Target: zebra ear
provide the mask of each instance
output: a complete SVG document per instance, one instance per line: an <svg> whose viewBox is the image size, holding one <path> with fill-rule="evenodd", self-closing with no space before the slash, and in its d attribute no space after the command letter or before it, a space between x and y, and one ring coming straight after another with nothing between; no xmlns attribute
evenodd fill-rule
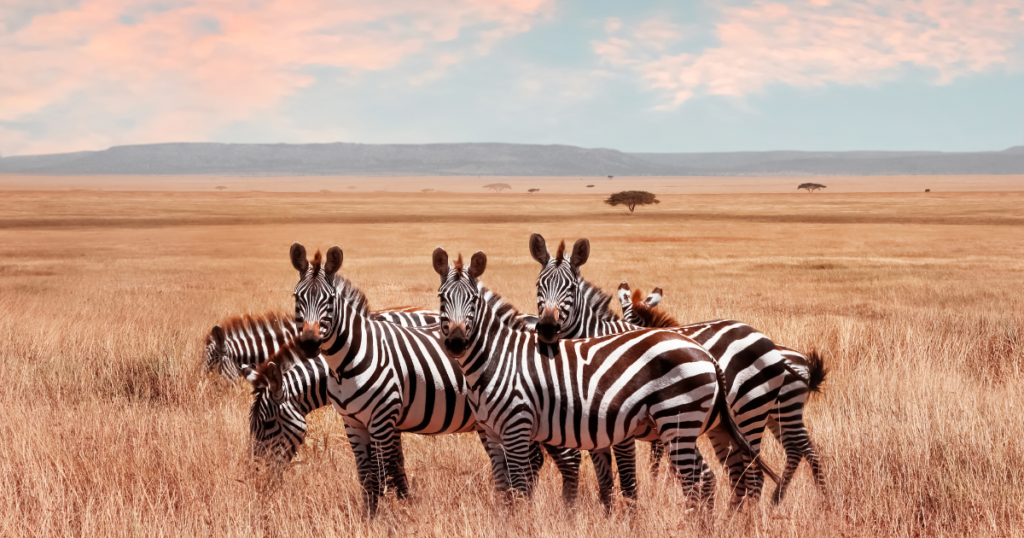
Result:
<svg viewBox="0 0 1024 538"><path fill-rule="evenodd" d="M290 256L293 267L299 272L304 275L308 269L309 264L304 246L297 242L295 242L291 247L290 252Z"/></svg>
<svg viewBox="0 0 1024 538"><path fill-rule="evenodd" d="M630 289L629 285L627 281L622 281L618 288L617 295L619 299L622 306L624 307L630 304Z"/></svg>
<svg viewBox="0 0 1024 538"><path fill-rule="evenodd" d="M532 257L543 266L546 266L550 259L550 255L547 249L545 240L540 234L534 233L530 236L529 246Z"/></svg>
<svg viewBox="0 0 1024 538"><path fill-rule="evenodd" d="M324 265L324 270L327 275L335 275L342 265L343 259L343 254L342 249L338 246L332 246L327 252L326 257L326 261Z"/></svg>
<svg viewBox="0 0 1024 538"><path fill-rule="evenodd" d="M574 243L573 251L569 262L575 267L579 267L585 264L589 258L590 250L590 244L588 238L582 238Z"/></svg>
<svg viewBox="0 0 1024 538"><path fill-rule="evenodd" d="M484 252L479 251L472 256L468 273L470 277L477 279L484 273L487 263L487 258Z"/></svg>
<svg viewBox="0 0 1024 538"><path fill-rule="evenodd" d="M216 324L211 331L211 336L212 336L218 350L223 350L225 346L226 338L226 334L223 328Z"/></svg>
<svg viewBox="0 0 1024 538"><path fill-rule="evenodd" d="M663 294L663 290L659 287L654 289L648 296L645 303L649 308L654 308L659 304L662 299Z"/></svg>
<svg viewBox="0 0 1024 538"><path fill-rule="evenodd" d="M448 256L444 249L438 246L433 253L432 257L433 269L441 276L442 284L446 279L449 271Z"/></svg>

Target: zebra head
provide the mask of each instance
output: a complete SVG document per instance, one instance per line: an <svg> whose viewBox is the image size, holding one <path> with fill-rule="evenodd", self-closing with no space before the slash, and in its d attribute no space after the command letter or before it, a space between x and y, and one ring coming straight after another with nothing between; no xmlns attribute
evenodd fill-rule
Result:
<svg viewBox="0 0 1024 538"><path fill-rule="evenodd" d="M342 264L343 254L340 247L334 246L327 251L326 261L322 261L318 250L311 262L307 260L305 248L300 243L294 243L291 248L290 255L293 266L300 274L300 279L294 290L295 306L295 322L302 327L298 341L307 358L315 358L320 352L320 345L330 335L335 321L336 309L337 285L335 277Z"/></svg>
<svg viewBox="0 0 1024 538"><path fill-rule="evenodd" d="M449 265L448 254L440 246L433 252L433 267L442 279L438 294L440 301L440 321L441 331L444 336L443 346L450 357L458 359L464 355L474 339L481 307L481 299L478 284L478 279L486 268L487 259L483 252L478 252L472 256L469 268L464 268L461 253L453 266Z"/></svg>
<svg viewBox="0 0 1024 538"><path fill-rule="evenodd" d="M208 372L216 372L232 381L237 378L237 372L233 364L228 355L227 338L224 329L219 325L215 325L206 339L206 343L204 352L205 358L205 365Z"/></svg>
<svg viewBox="0 0 1024 538"><path fill-rule="evenodd" d="M252 382L254 399L250 413L250 435L252 456L262 460L272 467L278 467L291 461L304 438L305 428L305 420L303 415L295 411L284 389L283 374L283 365L275 361L268 361L254 371L246 367L247 378Z"/></svg>
<svg viewBox="0 0 1024 538"><path fill-rule="evenodd" d="M574 245L571 255L566 253L564 240L560 244L555 257L550 256L544 238L535 232L530 239L530 250L532 257L543 266L537 280L538 321L536 328L540 341L549 344L557 343L559 336L568 332L569 328L578 325L579 312L573 307L581 301L581 293L583 280L579 268L589 259L590 247L589 240L585 238L578 240Z"/></svg>

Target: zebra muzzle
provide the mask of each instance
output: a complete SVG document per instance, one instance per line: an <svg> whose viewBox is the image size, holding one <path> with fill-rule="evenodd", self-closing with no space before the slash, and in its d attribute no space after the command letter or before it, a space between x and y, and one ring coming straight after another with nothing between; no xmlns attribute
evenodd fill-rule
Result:
<svg viewBox="0 0 1024 538"><path fill-rule="evenodd" d="M458 357L465 353L468 346L468 339L464 327L460 325L456 325L451 328L443 342L445 350L453 357Z"/></svg>
<svg viewBox="0 0 1024 538"><path fill-rule="evenodd" d="M539 319L535 327L535 329L538 334L540 340L545 343L552 344L556 342L560 327L558 319L558 309L545 307L540 314Z"/></svg>

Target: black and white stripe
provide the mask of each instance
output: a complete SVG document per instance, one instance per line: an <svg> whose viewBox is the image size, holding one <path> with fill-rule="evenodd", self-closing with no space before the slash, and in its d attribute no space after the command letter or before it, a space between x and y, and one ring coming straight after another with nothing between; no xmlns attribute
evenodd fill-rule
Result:
<svg viewBox="0 0 1024 538"><path fill-rule="evenodd" d="M337 387L332 403L344 416L354 450L364 451L366 456L359 459L359 475L368 509L373 511L384 487L384 478L392 478L397 492L403 496L408 489L401 457L399 431L429 435L475 431L478 424L468 402L468 387L461 371L445 355L439 344L440 334L437 326L417 328L400 326L375 319L369 312L365 297L354 284L337 274L344 256L339 246L329 249L322 264L319 254L309 264L303 246L297 243L291 249L292 264L301 274L295 289L296 322L302 324L302 331L296 341L307 357L323 356L331 376ZM507 490L511 483L499 445L487 444L496 488ZM573 463L572 455L552 453L560 469ZM538 466L539 447L531 447L529 459ZM532 465L527 476L530 481L537 475Z"/></svg>
<svg viewBox="0 0 1024 538"><path fill-rule="evenodd" d="M773 501L777 503L784 497L787 488L801 460L807 460L816 484L824 492L826 485L820 469L820 461L804 422L804 409L810 393L819 391L827 373L822 360L815 351L808 357L793 349L776 344L776 348L781 354L789 367L775 404L769 411L767 426L783 446L787 461L779 483L773 495ZM663 291L658 287L641 302L641 295L634 292L631 297L629 283L623 282L619 288L618 293L624 320L642 327L667 327L679 325L674 320L655 311L663 296ZM686 335L714 334L735 327L737 322L730 320L718 320L680 326L676 330Z"/></svg>
<svg viewBox="0 0 1024 538"><path fill-rule="evenodd" d="M564 241L553 258L549 253L543 237L534 233L530 240L530 253L542 267L537 282L539 319L536 330L546 344L565 339L599 337L634 330L638 327L619 318L608 308L611 298L582 278L579 268L589 259L590 247L588 239L577 240L571 253L565 252ZM706 330L679 333L697 342L713 356L724 372L726 383L726 400L754 454L758 454L769 412L773 408L784 381L787 369L784 358L770 339L745 324L735 322L714 332ZM707 433L715 448L717 457L729 470L729 479L734 491L733 504L749 496L758 497L763 486L763 475L759 466L751 465L751 456L730 446L728 432L718 428ZM624 458L626 470L636 464ZM658 446L654 445L653 455L659 457Z"/></svg>
<svg viewBox="0 0 1024 538"><path fill-rule="evenodd" d="M491 440L504 445L515 490L529 494L527 450L531 440L554 446L608 453L612 446L639 437L658 438L668 444L670 457L688 498L701 497L700 469L695 440L702 433L721 424L738 436L734 443L750 450L725 407L719 388L724 380L713 358L695 342L672 331L642 330L600 338L560 341L557 356L542 353L537 333L516 324L514 308L477 282L486 267L486 257L481 251L474 255L468 268L462 267L461 256L452 268L443 249L434 251L433 264L442 281L439 291L441 323L445 351L459 364L470 387L470 400L473 410Z"/></svg>
<svg viewBox="0 0 1024 538"><path fill-rule="evenodd" d="M208 371L220 373L225 379L232 382L245 375L244 370L254 370L271 356L298 336L300 330L293 317L271 312L261 316L248 314L229 318L214 326L206 339L204 354L204 362ZM403 307L378 311L373 314L379 319L404 326L420 326L433 324L438 321L436 312L410 307Z"/></svg>

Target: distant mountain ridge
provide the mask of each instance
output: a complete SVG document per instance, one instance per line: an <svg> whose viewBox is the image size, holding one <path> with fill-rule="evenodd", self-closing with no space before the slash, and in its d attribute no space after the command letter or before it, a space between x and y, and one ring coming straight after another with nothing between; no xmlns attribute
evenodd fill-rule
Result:
<svg viewBox="0 0 1024 538"><path fill-rule="evenodd" d="M615 150L559 145L484 143L424 144L356 144L352 143L294 144L165 143L161 144L116 146L105 150L46 155L8 157L0 159L0 173L51 175L167 175L219 174L232 175L351 175L412 176L424 175L553 176L751 176L774 175L923 175L1024 174L1024 145L1002 151L961 153L852 151L844 152L779 151L703 153L628 153Z"/></svg>

